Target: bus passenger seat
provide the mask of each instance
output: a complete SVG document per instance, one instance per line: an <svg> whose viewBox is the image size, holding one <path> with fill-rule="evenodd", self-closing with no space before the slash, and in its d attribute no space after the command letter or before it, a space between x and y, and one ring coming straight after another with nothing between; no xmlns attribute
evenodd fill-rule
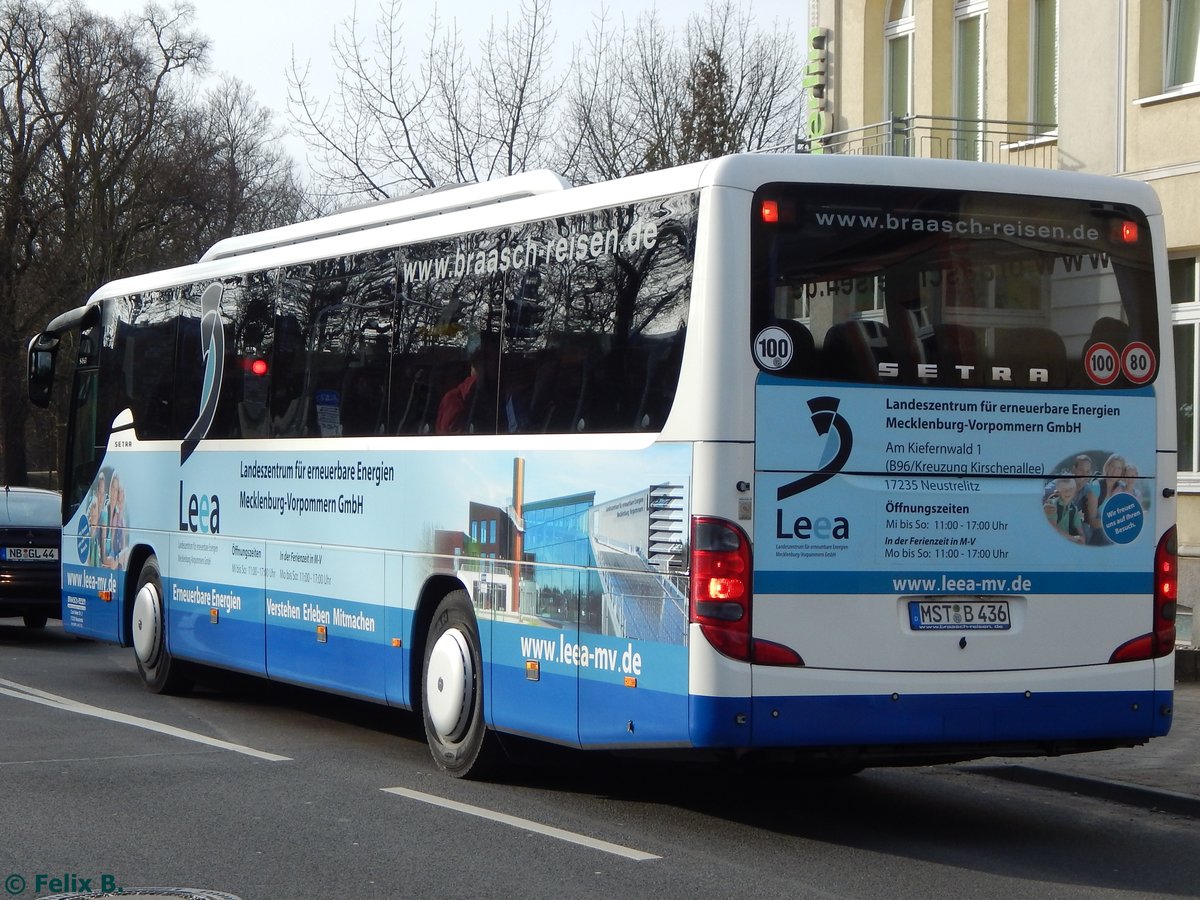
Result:
<svg viewBox="0 0 1200 900"><path fill-rule="evenodd" d="M825 334L821 353L823 374L827 377L854 382L875 382L879 381L878 362L885 357L888 328L877 321L849 320L833 325Z"/></svg>
<svg viewBox="0 0 1200 900"><path fill-rule="evenodd" d="M813 375L818 367L814 338L811 331L803 323L790 319L779 319L772 322L772 326L779 328L787 333L792 343L792 359L782 370L777 370L775 374L796 377L801 377Z"/></svg>
<svg viewBox="0 0 1200 900"><path fill-rule="evenodd" d="M938 365L938 384L961 386L981 384L982 380L977 335L971 327L959 324L943 324L934 326L930 344L927 348L929 360Z"/></svg>
<svg viewBox="0 0 1200 900"><path fill-rule="evenodd" d="M1048 328L1033 327L996 328L993 367L1008 367L1011 371L1012 385L1024 387L1065 387L1067 383L1067 373L1065 345L1060 335ZM1044 370L1048 375L1047 381L1033 375L1037 370Z"/></svg>

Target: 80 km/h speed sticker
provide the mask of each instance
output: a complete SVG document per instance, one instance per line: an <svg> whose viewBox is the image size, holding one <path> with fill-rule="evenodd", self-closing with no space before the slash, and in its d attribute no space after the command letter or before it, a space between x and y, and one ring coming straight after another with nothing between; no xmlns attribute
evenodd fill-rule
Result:
<svg viewBox="0 0 1200 900"><path fill-rule="evenodd" d="M1121 355L1121 370L1128 381L1135 385L1142 385L1147 383L1153 378L1156 366L1153 352L1148 345L1140 341L1134 341L1124 348Z"/></svg>

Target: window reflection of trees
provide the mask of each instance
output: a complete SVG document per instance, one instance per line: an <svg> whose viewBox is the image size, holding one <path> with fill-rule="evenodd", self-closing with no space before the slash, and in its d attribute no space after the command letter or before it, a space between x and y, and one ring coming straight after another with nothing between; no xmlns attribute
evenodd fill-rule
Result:
<svg viewBox="0 0 1200 900"><path fill-rule="evenodd" d="M661 428L674 395L687 320L695 250L697 196L683 195L391 249L376 250L224 278L220 311L226 339L221 398L209 437L324 436L433 433L443 394L476 371L483 373L470 404L469 432L618 431ZM200 299L210 280L114 300L104 327L104 351L115 376L105 384L110 409L121 404L118 393L139 398L134 415L143 438L180 437L195 419L204 377ZM448 269L424 279L401 280L402 267L424 260L446 260ZM613 252L574 252L579 237L613 233L619 236ZM512 265L496 265L502 254L534 243L540 251ZM564 237L571 244L564 260L554 250ZM652 228L655 240L631 243L629 235L645 235Z"/></svg>

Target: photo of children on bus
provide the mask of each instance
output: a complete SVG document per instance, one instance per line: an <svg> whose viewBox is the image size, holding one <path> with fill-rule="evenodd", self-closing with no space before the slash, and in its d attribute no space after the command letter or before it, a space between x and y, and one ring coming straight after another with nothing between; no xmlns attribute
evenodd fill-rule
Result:
<svg viewBox="0 0 1200 900"><path fill-rule="evenodd" d="M1113 496L1126 495L1133 498L1142 512L1149 512L1150 494L1147 479L1140 475L1138 467L1118 452L1087 451L1063 461L1055 469L1056 475L1045 484L1042 497L1043 511L1048 522L1062 535L1073 542L1093 546L1110 545L1112 541L1104 529L1102 516L1106 504Z"/></svg>
<svg viewBox="0 0 1200 900"><path fill-rule="evenodd" d="M126 499L125 490L116 472L106 466L98 475L95 483L81 507L86 518L86 527L81 529L81 534L87 533L86 554L81 554L81 559L86 565L117 569L127 566L128 549L126 545Z"/></svg>

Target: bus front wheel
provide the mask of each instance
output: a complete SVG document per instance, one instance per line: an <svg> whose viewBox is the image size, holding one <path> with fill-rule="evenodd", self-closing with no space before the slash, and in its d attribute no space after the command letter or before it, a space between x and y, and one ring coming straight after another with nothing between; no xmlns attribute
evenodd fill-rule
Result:
<svg viewBox="0 0 1200 900"><path fill-rule="evenodd" d="M167 647L166 639L164 595L157 560L152 555L145 562L140 573L133 602L132 617L133 644L139 672L146 687L154 693L171 694L185 693L192 686L183 673L181 664L173 659Z"/></svg>
<svg viewBox="0 0 1200 900"><path fill-rule="evenodd" d="M421 685L422 712L425 731L432 755L439 768L455 777L480 778L493 769L501 752L495 735L488 731L483 721L483 673L478 628L469 596L465 590L457 590L445 596L439 603L432 617L424 649Z"/></svg>

